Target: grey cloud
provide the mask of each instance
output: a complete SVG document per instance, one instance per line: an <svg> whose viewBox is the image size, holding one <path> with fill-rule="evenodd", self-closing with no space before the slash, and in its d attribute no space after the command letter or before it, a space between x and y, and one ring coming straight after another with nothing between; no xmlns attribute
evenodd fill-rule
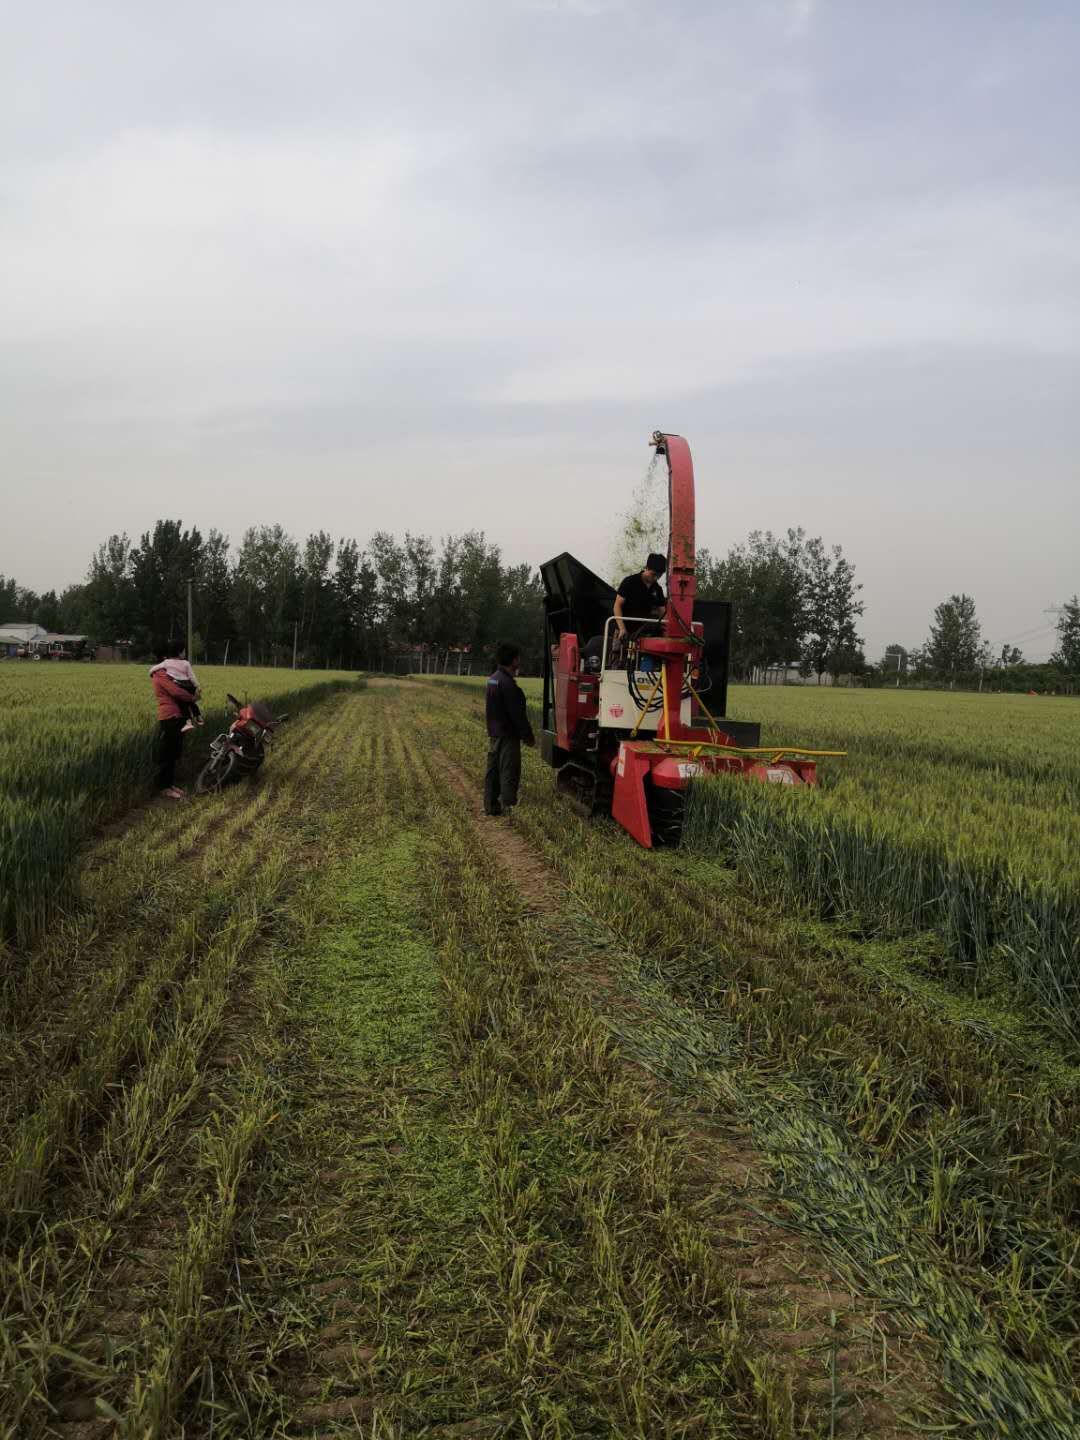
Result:
<svg viewBox="0 0 1080 1440"><path fill-rule="evenodd" d="M704 536L717 548L756 525L804 524L844 543L865 578L871 643L920 638L932 603L957 585L975 591L990 632L1039 620L1042 606L1075 588L1077 317L1080 298L1075 7L1051 4L872 7L839 0L727 6L645 0L440 0L299 7L243 0L232 6L57 5L19 12L0 64L0 423L17 546L0 545L0 568L38 587L77 578L98 536L173 513L233 531L263 518L366 536L373 529L485 527L517 560L569 547L601 563L612 517L638 477L644 437L659 423L687 432L700 458Z"/></svg>

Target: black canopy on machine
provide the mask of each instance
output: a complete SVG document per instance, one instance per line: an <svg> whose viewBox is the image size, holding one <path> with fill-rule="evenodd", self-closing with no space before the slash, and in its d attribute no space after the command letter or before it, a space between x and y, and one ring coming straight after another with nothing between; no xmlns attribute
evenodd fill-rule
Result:
<svg viewBox="0 0 1080 1440"><path fill-rule="evenodd" d="M613 612L616 590L567 552L539 566L545 589L544 611L552 636L556 639L562 633L575 632L583 645L592 637L602 632L605 621Z"/></svg>

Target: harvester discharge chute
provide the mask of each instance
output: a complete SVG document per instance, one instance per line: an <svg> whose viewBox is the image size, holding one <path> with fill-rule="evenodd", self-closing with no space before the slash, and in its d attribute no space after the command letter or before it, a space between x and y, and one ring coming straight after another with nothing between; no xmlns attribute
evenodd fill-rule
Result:
<svg viewBox="0 0 1080 1440"><path fill-rule="evenodd" d="M557 783L587 815L610 814L644 847L679 843L687 787L694 776L726 772L761 781L796 786L816 785L816 760L830 752L760 746L760 726L725 717L732 613L731 603L696 599L694 481L692 457L685 438L657 431L651 442L668 466L670 525L667 577L668 599L662 616L623 616L637 633L623 641L614 617L615 590L566 552L540 567L545 591L545 663L540 754L557 770Z"/></svg>

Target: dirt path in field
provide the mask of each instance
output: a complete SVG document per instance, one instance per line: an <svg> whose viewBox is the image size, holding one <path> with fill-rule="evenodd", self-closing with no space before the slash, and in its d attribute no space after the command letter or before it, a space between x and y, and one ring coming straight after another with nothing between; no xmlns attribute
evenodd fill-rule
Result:
<svg viewBox="0 0 1080 1440"><path fill-rule="evenodd" d="M871 1298L854 1293L809 1241L790 1230L772 1192L767 1163L739 1127L710 1112L688 1110L659 1079L631 1060L625 1065L663 1116L663 1124L685 1135L691 1193L708 1223L713 1250L723 1259L748 1302L748 1322L758 1344L790 1378L796 1397L820 1416L824 1411L829 1432L839 1436L872 1435L883 1440L913 1440L924 1428L907 1422L906 1416L937 1400L929 1342L913 1334L894 1312L884 1313ZM436 749L433 759L439 771L459 794L491 857L513 880L532 913L553 930L555 953L565 953L564 924L575 903L557 874L507 820L484 816L479 789L450 757ZM567 973L601 1014L617 1014L622 1028L640 1021L640 1007L623 994L603 953L577 953Z"/></svg>
<svg viewBox="0 0 1080 1440"><path fill-rule="evenodd" d="M557 914L566 903L566 888L549 866L512 827L512 822L484 814L481 794L460 769L443 751L436 751L436 763L448 782L463 798L491 853L511 873L520 892L528 900L530 907L539 912Z"/></svg>

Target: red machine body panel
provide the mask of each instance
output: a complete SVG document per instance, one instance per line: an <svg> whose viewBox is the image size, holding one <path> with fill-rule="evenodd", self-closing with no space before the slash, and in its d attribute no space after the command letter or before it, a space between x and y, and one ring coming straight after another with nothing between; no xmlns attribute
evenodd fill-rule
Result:
<svg viewBox="0 0 1080 1440"><path fill-rule="evenodd" d="M645 785L650 769L650 760L645 743L623 742L614 763L615 782L612 800L612 817L636 839L648 848L652 848L652 829L649 815Z"/></svg>
<svg viewBox="0 0 1080 1440"><path fill-rule="evenodd" d="M596 718L598 704L598 685L596 677L582 672L580 665L579 641L576 635L569 633L560 636L555 692L556 739L559 746L566 751L573 750L580 723Z"/></svg>
<svg viewBox="0 0 1080 1440"><path fill-rule="evenodd" d="M761 782L803 787L817 784L815 762L777 759L772 762L737 753L723 754L723 747L714 742L683 748L674 753L661 741L630 741L622 742L613 768L615 781L612 805L612 816L645 848L654 848L655 841L649 801L649 791L682 792L693 778L704 775L730 773Z"/></svg>
<svg viewBox="0 0 1080 1440"><path fill-rule="evenodd" d="M564 633L560 638L556 685L555 708L557 742L563 749L570 750L577 726L577 688L575 681L579 666L579 647L577 635Z"/></svg>

